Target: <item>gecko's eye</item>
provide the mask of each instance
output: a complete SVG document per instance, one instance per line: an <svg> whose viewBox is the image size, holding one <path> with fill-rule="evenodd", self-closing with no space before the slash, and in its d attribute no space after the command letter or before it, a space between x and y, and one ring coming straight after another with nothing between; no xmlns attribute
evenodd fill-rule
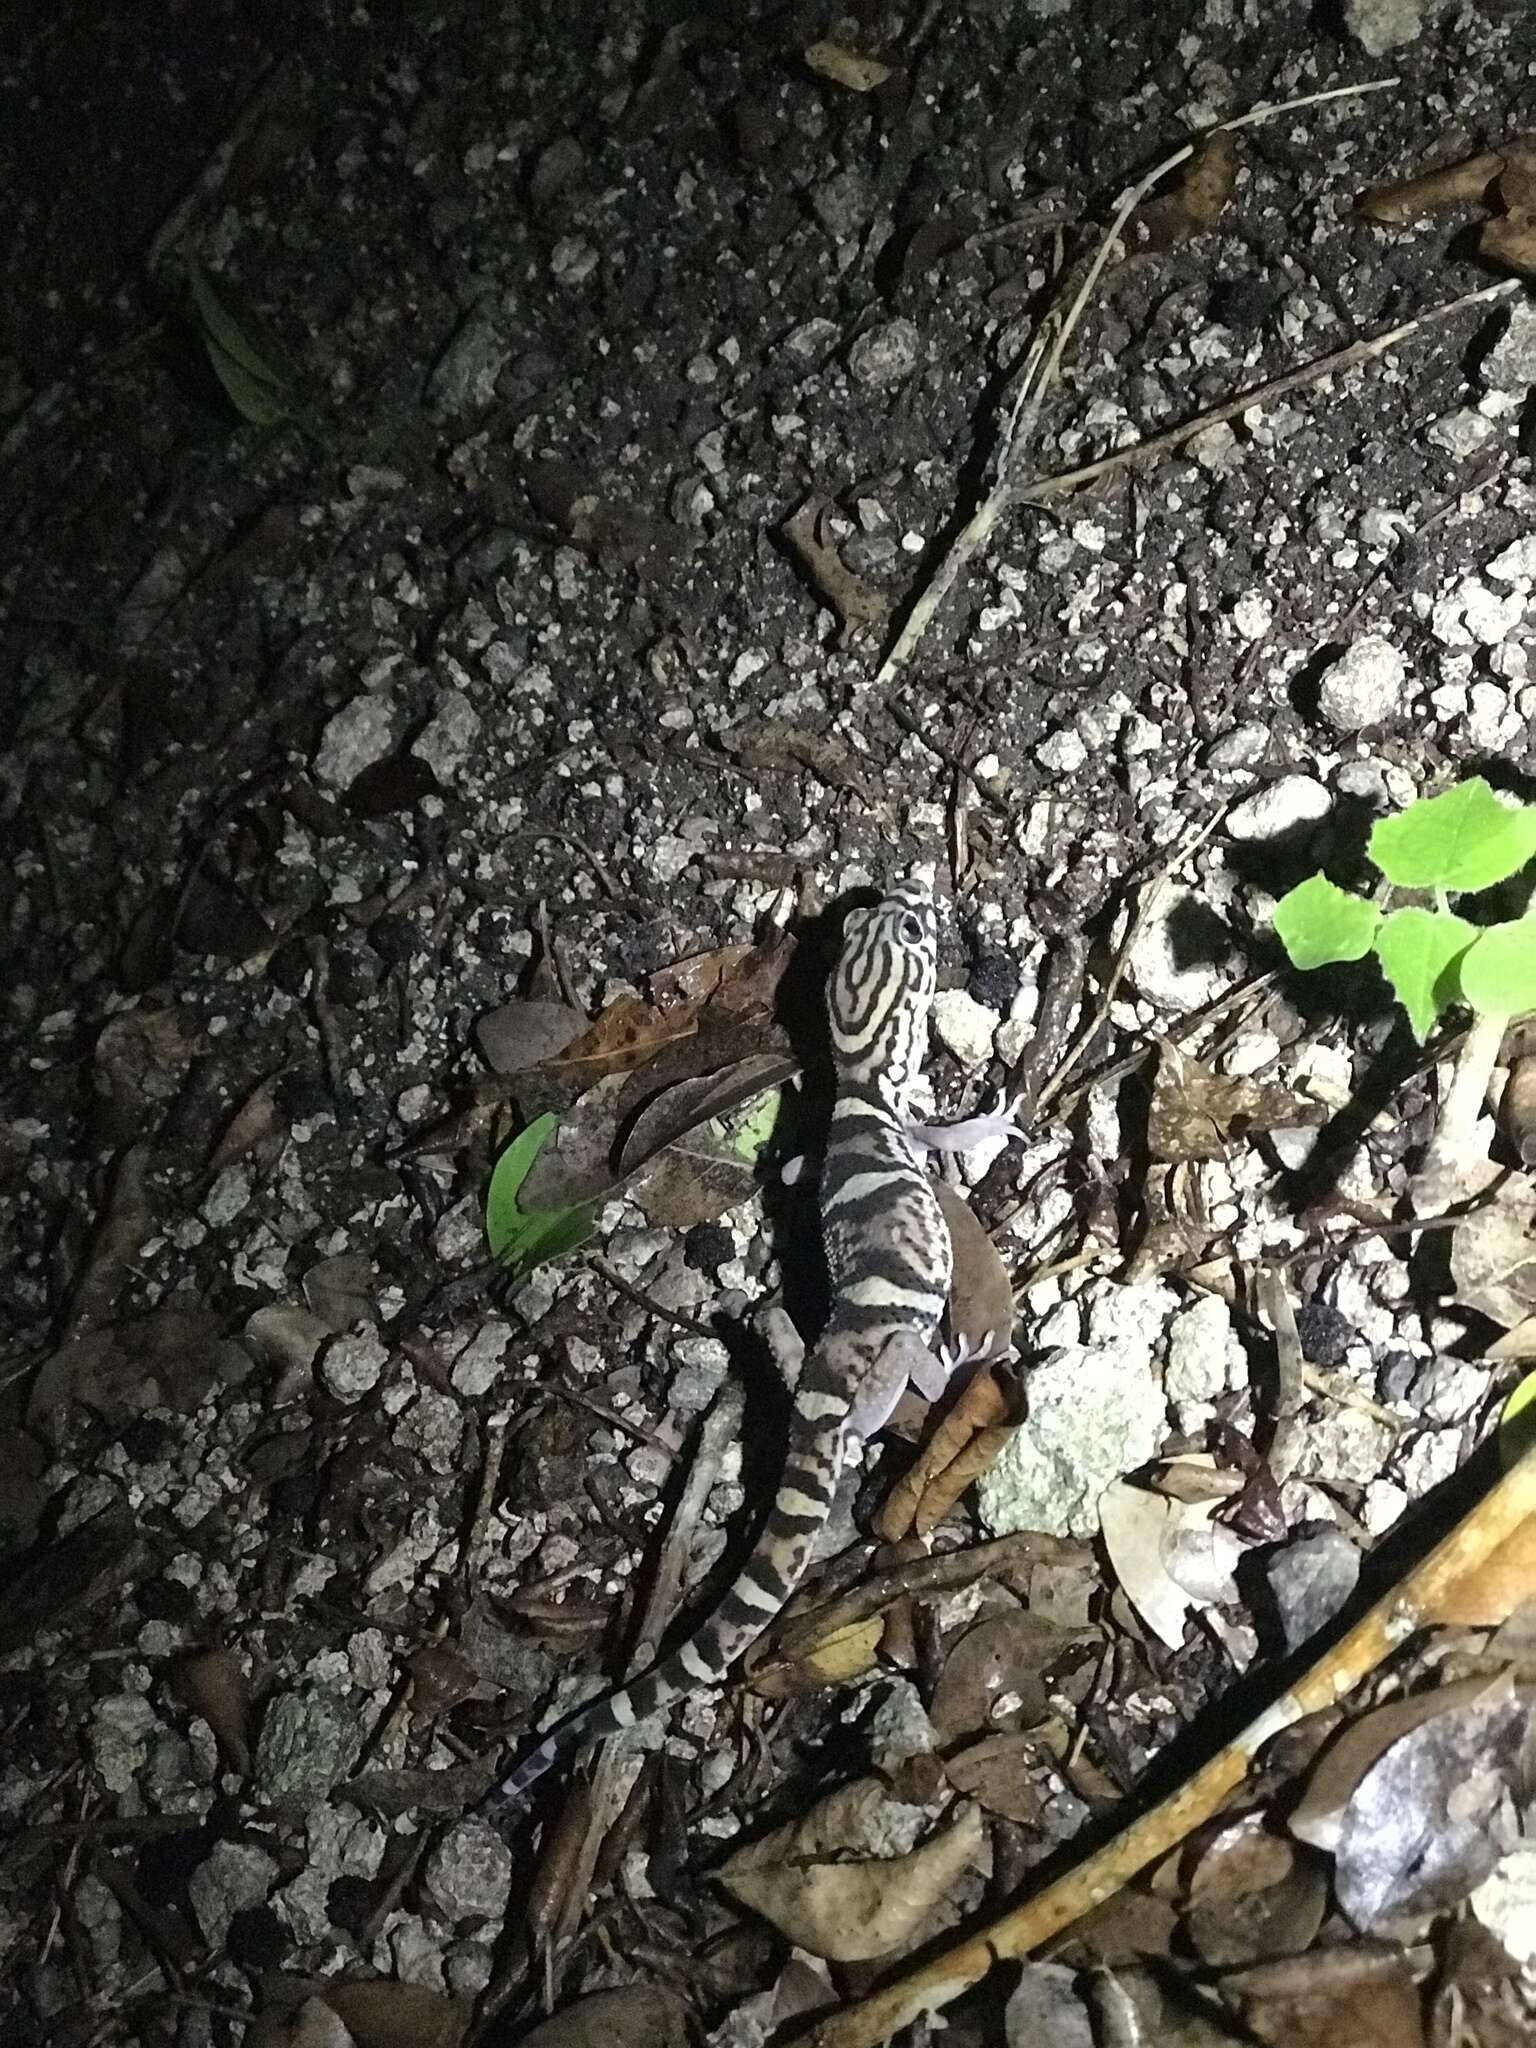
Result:
<svg viewBox="0 0 1536 2048"><path fill-rule="evenodd" d="M899 929L901 940L907 945L916 946L922 943L924 936L924 929L922 921L916 914L908 912L901 918Z"/></svg>

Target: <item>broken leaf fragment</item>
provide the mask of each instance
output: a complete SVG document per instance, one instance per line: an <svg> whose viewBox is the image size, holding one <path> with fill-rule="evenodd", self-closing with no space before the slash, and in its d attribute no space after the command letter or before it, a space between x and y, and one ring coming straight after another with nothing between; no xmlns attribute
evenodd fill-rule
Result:
<svg viewBox="0 0 1536 2048"><path fill-rule="evenodd" d="M862 94L876 89L892 76L892 67L875 58L855 52L838 43L824 39L808 45L803 54L808 68L830 82Z"/></svg>
<svg viewBox="0 0 1536 2048"><path fill-rule="evenodd" d="M523 1210L518 1199L527 1176L555 1127L558 1119L549 1112L526 1127L503 1152L493 1170L486 1197L485 1228L491 1255L521 1278L537 1266L575 1250L595 1233L596 1205L583 1202L566 1208Z"/></svg>
<svg viewBox="0 0 1536 2048"><path fill-rule="evenodd" d="M828 1960L856 1961L887 1957L912 1945L964 1874L982 1864L985 1836L979 1809L968 1805L954 1822L916 1847L903 1847L921 1811L894 1801L880 1779L866 1778L836 1791L802 1816L733 1854L720 1874L727 1889L799 1947ZM895 1853L878 1853L889 1844Z"/></svg>
<svg viewBox="0 0 1536 2048"><path fill-rule="evenodd" d="M1165 1039L1161 1041L1148 1118L1148 1144L1153 1158L1164 1163L1215 1162L1226 1158L1229 1140L1279 1129L1299 1129L1323 1122L1325 1109L1282 1086L1262 1083L1247 1077L1222 1075Z"/></svg>
<svg viewBox="0 0 1536 2048"><path fill-rule="evenodd" d="M1207 135L1193 152L1178 186L1145 204L1139 217L1151 248L1167 249L1213 228L1231 201L1234 192L1238 159L1235 137L1228 131L1218 130Z"/></svg>

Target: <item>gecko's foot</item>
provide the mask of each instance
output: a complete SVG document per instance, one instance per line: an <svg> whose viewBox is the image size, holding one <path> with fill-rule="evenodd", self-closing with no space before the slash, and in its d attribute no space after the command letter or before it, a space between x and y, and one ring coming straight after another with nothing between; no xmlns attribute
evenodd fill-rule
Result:
<svg viewBox="0 0 1536 2048"><path fill-rule="evenodd" d="M912 1142L929 1150L956 1153L972 1150L989 1143L1023 1140L1026 1134L1014 1119L999 1112L960 1120L947 1125L907 1124L905 1133Z"/></svg>

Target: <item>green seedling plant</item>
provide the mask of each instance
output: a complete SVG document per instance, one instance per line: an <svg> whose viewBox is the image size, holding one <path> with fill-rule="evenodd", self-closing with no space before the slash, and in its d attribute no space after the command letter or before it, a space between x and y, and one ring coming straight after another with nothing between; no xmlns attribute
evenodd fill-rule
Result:
<svg viewBox="0 0 1536 2048"><path fill-rule="evenodd" d="M1292 889L1276 904L1273 925L1293 965L1303 970L1375 956L1421 1045L1445 1012L1460 1006L1472 1013L1428 1157L1415 1185L1415 1208L1422 1214L1465 1196L1480 1160L1475 1133L1498 1052L1511 1018L1536 1008L1536 912L1529 906L1517 920L1475 923L1451 908L1450 898L1473 897L1515 876L1536 854L1536 806L1502 801L1482 778L1471 778L1376 823L1369 838L1367 856L1394 891L1411 891L1431 901L1388 905L1344 891L1319 872Z"/></svg>

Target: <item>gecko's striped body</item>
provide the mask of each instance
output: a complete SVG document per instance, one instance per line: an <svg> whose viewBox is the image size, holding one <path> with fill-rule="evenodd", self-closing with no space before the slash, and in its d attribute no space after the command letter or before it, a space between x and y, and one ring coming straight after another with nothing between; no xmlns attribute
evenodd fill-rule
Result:
<svg viewBox="0 0 1536 2048"><path fill-rule="evenodd" d="M901 885L874 909L851 913L827 995L837 1085L820 1187L822 1224L831 1284L831 1311L820 1340L804 1359L795 1390L787 1454L777 1494L752 1556L712 1616L679 1650L618 1694L596 1701L559 1727L519 1765L487 1804L497 1812L513 1810L560 1754L647 1720L680 1695L718 1683L780 1611L802 1576L834 1500L847 1449L882 1427L910 1379L932 1398L942 1386L945 1372L930 1347L947 1305L951 1270L951 1240L924 1167L908 1133L910 1091L920 1071L936 977L937 932L932 890L916 879Z"/></svg>

